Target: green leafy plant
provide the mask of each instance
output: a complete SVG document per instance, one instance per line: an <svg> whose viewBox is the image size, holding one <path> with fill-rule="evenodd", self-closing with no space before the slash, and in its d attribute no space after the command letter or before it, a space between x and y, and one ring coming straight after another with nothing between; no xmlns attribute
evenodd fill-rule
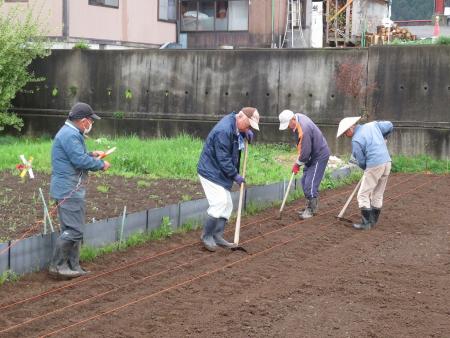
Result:
<svg viewBox="0 0 450 338"><path fill-rule="evenodd" d="M56 88L53 88L52 93L51 93L53 97L56 97L58 94L58 88L54 87Z"/></svg>
<svg viewBox="0 0 450 338"><path fill-rule="evenodd" d="M450 36L440 36L436 39L435 44L440 45L450 45Z"/></svg>
<svg viewBox="0 0 450 338"><path fill-rule="evenodd" d="M128 88L125 92L125 97L127 100L131 100L133 96L132 93L133 92L129 89Z"/></svg>
<svg viewBox="0 0 450 338"><path fill-rule="evenodd" d="M79 42L75 43L72 49L86 50L90 49L90 46L88 42L84 40L80 41L77 41Z"/></svg>
<svg viewBox="0 0 450 338"><path fill-rule="evenodd" d="M171 222L169 217L166 216L162 218L162 221L160 227L150 232L150 239L157 240L158 240L172 236L174 232Z"/></svg>
<svg viewBox="0 0 450 338"><path fill-rule="evenodd" d="M15 97L17 93L29 83L41 80L29 71L28 67L32 60L38 57L44 57L49 55L49 45L44 37L47 35L35 15L33 15L34 6L27 8L17 6L4 11L0 15L0 131L4 130L7 125L19 130L23 127L23 122L18 116L10 112L11 102ZM0 0L0 8L5 1Z"/></svg>
<svg viewBox="0 0 450 338"><path fill-rule="evenodd" d="M97 191L101 192L102 193L108 193L110 189L111 188L107 185L98 185L97 187Z"/></svg>
<svg viewBox="0 0 450 338"><path fill-rule="evenodd" d="M9 126L19 131L21 130L24 125L23 120L14 113L4 113L0 112L0 131L4 130L6 126Z"/></svg>
<svg viewBox="0 0 450 338"><path fill-rule="evenodd" d="M192 196L188 194L183 194L182 197L182 201L186 201L184 202L192 200Z"/></svg>
<svg viewBox="0 0 450 338"><path fill-rule="evenodd" d="M69 91L70 95L75 96L76 96L78 88L76 88L78 87L73 85L69 87Z"/></svg>
<svg viewBox="0 0 450 338"><path fill-rule="evenodd" d="M5 283L15 282L19 280L19 276L14 272L10 270L5 270L0 276L0 285L2 285Z"/></svg>
<svg viewBox="0 0 450 338"><path fill-rule="evenodd" d="M141 180L140 179L137 183L137 187L140 188L147 188L151 186L151 183L147 181Z"/></svg>
<svg viewBox="0 0 450 338"><path fill-rule="evenodd" d="M123 119L125 117L125 113L121 111L116 111L118 112L115 112L112 114L114 118L119 119Z"/></svg>

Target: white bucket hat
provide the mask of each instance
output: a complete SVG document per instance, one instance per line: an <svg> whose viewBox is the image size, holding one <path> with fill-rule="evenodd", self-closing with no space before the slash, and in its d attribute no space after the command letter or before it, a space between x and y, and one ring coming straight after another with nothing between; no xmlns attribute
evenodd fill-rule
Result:
<svg viewBox="0 0 450 338"><path fill-rule="evenodd" d="M340 121L338 129L336 138L337 138L343 134L351 127L358 122L361 118L362 117L359 116L355 117L347 117L343 119Z"/></svg>
<svg viewBox="0 0 450 338"><path fill-rule="evenodd" d="M279 119L280 123L279 130L285 130L288 128L290 120L294 117L294 113L290 110L283 110L279 115Z"/></svg>

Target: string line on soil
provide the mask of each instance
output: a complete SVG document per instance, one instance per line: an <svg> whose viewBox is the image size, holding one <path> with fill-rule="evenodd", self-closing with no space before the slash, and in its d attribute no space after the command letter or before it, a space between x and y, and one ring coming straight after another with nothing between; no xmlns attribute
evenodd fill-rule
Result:
<svg viewBox="0 0 450 338"><path fill-rule="evenodd" d="M72 282L59 287L54 288L36 295L26 298L22 300L0 306L0 310L6 309L18 305L44 297L59 291L67 289L84 283L116 272L121 271L152 259L176 252L185 248L198 244L198 240L176 247L172 249L160 252L122 265L110 270ZM272 219L276 219L277 215L263 218L243 225L242 228L247 228L252 225ZM339 196L351 192L353 189L334 194L322 200L322 202L328 201L334 199ZM418 176L420 174L415 174L400 182L392 185L391 188L407 182ZM296 205L288 208L286 210L292 210L296 208ZM229 233L233 231L233 229L229 229L224 233Z"/></svg>
<svg viewBox="0 0 450 338"><path fill-rule="evenodd" d="M87 298L82 300L54 310L45 314L38 316L4 329L0 331L0 333L7 332L14 329L59 312L75 306L83 304L95 299L106 295L119 290L124 289L130 286L160 275L176 269L180 269L193 263L205 259L212 257L210 256L202 256L185 263L174 266L151 275L146 276L129 284L117 287L112 289ZM248 243L258 239L263 238L268 235L279 232L288 228L304 223L306 221L303 220L291 223L281 228L266 232L258 236L254 237L242 242L242 244ZM340 206L335 208L331 209L327 212L317 216L327 215L340 209ZM411 176L410 178L390 186L392 188L401 184L403 184L411 180ZM310 232L315 232L316 229ZM268 217L267 219L272 217ZM260 220L263 221L264 219Z"/></svg>
<svg viewBox="0 0 450 338"><path fill-rule="evenodd" d="M192 283L196 281L240 263L245 262L296 240L305 234L301 233L287 240L269 247L245 257L232 262L220 267L205 272L179 283L170 286L140 298L117 307L114 307L82 320L60 328L40 336L40 338L49 337L61 332L99 318L111 313L119 311L130 306L141 302L178 288ZM398 200L399 197L404 196L412 192L416 191L420 188L430 183L430 181L437 180L441 177L435 177L428 181L413 188L388 199L391 200ZM319 225L320 226L330 226L339 223L339 220L333 222ZM284 229L288 226L291 226L299 222L294 222L280 229ZM360 213L356 212L350 215L353 216Z"/></svg>

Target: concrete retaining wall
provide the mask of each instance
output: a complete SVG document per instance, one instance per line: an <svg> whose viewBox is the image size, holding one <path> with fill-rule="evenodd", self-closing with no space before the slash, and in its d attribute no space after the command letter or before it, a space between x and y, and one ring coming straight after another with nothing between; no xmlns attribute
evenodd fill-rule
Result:
<svg viewBox="0 0 450 338"><path fill-rule="evenodd" d="M173 136L183 132L204 138L216 121L224 114L248 105L257 107L262 115L262 128L257 141L267 142L292 141L288 132L278 132L277 115L283 108L306 112L323 130L334 153L349 152L349 141L335 139L336 126L342 117L366 113L370 119L385 119L393 121L397 128L394 137L396 143L390 147L394 153L411 154L426 153L439 158L446 158L449 154L450 116L448 109L450 98L449 46L401 46L396 47L376 47L365 49L236 50L181 50L97 51L54 51L51 57L33 62L32 68L37 76L45 77L46 81L28 86L29 91L19 94L15 102L16 110L26 121L24 132L29 134L56 133L72 104L78 101L89 102L105 119L96 124L94 133L111 135L134 134L144 137ZM361 95L355 97L342 94L345 85L337 86L336 81L341 65L364 68L361 77Z"/></svg>

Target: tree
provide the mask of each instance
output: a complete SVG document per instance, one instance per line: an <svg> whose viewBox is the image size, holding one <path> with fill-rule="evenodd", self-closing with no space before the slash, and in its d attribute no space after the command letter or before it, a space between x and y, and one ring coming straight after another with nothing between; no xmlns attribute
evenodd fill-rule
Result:
<svg viewBox="0 0 450 338"><path fill-rule="evenodd" d="M34 58L47 56L49 52L44 30L41 27L38 17L33 16L34 7L28 8L24 11L22 7L17 6L5 12L7 14L0 14L0 132L7 126L11 126L20 131L23 125L23 121L15 114L9 111L11 107L11 103L17 93L28 83L32 81L38 81L34 74L29 72L28 67ZM4 0L0 0L0 9L4 9Z"/></svg>

